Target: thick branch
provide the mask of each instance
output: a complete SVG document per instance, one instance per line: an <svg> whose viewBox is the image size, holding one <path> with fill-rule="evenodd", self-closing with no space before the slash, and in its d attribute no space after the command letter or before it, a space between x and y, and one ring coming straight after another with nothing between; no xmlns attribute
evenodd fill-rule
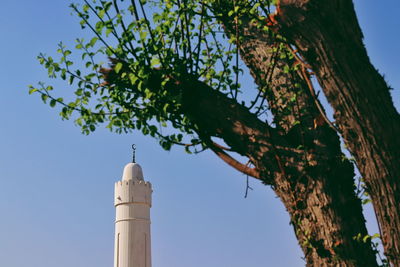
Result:
<svg viewBox="0 0 400 267"><path fill-rule="evenodd" d="M234 100L222 93L217 91L200 81L189 79L182 82L182 112L189 117L195 125L200 136L211 137L213 136L222 138L235 152L248 157L254 162L260 162L262 159L264 167L255 165L260 173L265 172L262 176L266 178L271 176L275 172L280 172L278 165L276 161L274 147L277 145L284 147L290 154L291 148L282 136L278 134L276 130L264 122L259 119L244 106L239 104ZM266 170L265 166L269 166L271 168Z"/></svg>

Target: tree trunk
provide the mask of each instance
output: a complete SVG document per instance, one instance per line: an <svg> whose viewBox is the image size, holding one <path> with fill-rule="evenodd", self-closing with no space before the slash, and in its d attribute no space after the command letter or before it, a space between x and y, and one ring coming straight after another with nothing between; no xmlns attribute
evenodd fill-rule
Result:
<svg viewBox="0 0 400 267"><path fill-rule="evenodd" d="M199 82L193 81L184 82L183 97L183 112L189 116L198 129L202 129L200 135L214 136L221 137L235 151L250 158L260 174L260 179L271 185L284 204L290 215L296 236L305 255L307 266L319 267L328 266L341 266L345 267L358 266L377 266L374 252L372 251L369 241L365 243L354 240L353 236L367 234L360 201L355 195L353 180L353 168L350 162L343 160L338 137L330 127L325 125L314 131L315 136L305 137L310 139L307 151L295 148L302 144L301 139L291 140L293 144L288 144L288 136L277 133L276 129L271 128L235 101Z"/></svg>
<svg viewBox="0 0 400 267"><path fill-rule="evenodd" d="M326 95L328 100L335 110L334 116L347 145L356 160L359 169L364 178L374 206L382 233L382 239L388 260L395 266L400 266L400 117L395 108L391 99L389 88L383 78L371 64L362 41L362 33L357 21L352 1L348 0L281 0L278 17L280 32L299 48L302 55L312 67Z"/></svg>
<svg viewBox="0 0 400 267"><path fill-rule="evenodd" d="M250 157L264 176L263 169L271 170L271 162L264 162L263 159L274 157L279 168L270 176L262 177L265 181L269 177L274 190L283 202L291 217L291 221L307 262L307 266L378 266L369 242L361 243L354 240L354 236L367 234L361 204L354 192L354 172L352 164L342 155L338 135L325 123L320 126L315 126L315 120L319 118L324 111L317 107L318 103L303 75L301 71L284 71L286 67L294 66L295 61L287 47L275 49L283 45L270 34L251 23L251 19L244 14L238 18L236 23L226 16L232 7L218 5L215 10L221 14L222 25L229 36L240 36L239 48L241 57L255 79L263 98L267 100L277 126L277 130L283 134L292 147L303 147L290 155L276 147L273 151L257 157ZM235 148L235 144L223 137L226 142ZM258 153L248 151L246 155Z"/></svg>
<svg viewBox="0 0 400 267"><path fill-rule="evenodd" d="M350 162L340 160L341 151L333 149L327 153L319 155L303 169L300 162L295 164L297 168L293 166L293 169L286 167L285 175L275 176L275 191L285 205L291 216L291 221L307 262L307 266L377 266L375 256L371 249L370 243L364 243L354 240L353 237L359 234L366 235L367 231L362 213L361 204L354 194L353 175L353 168ZM329 143L323 144L329 147L338 148L339 140L333 135ZM320 149L315 149L321 153Z"/></svg>

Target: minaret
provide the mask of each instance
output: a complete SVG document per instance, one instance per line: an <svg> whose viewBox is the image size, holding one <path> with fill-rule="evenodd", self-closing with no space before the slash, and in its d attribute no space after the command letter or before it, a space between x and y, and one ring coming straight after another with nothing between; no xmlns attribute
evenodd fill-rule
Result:
<svg viewBox="0 0 400 267"><path fill-rule="evenodd" d="M116 208L115 239L114 267L151 267L151 250L150 227L150 218L151 196L152 192L151 183L144 181L142 169L140 165L134 162L129 163L124 167L122 180L115 183L115 198L114 203Z"/></svg>

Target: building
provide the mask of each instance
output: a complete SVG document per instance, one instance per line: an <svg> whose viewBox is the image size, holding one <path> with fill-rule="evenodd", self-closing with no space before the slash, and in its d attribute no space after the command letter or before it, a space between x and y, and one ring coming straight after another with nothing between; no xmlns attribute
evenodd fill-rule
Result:
<svg viewBox="0 0 400 267"><path fill-rule="evenodd" d="M144 180L142 169L140 165L136 163L129 163L124 167L122 180L115 183L115 195L114 204L116 208L115 235L114 267L151 267L151 249L150 226L150 210L152 202L151 198L152 192L151 183Z"/></svg>

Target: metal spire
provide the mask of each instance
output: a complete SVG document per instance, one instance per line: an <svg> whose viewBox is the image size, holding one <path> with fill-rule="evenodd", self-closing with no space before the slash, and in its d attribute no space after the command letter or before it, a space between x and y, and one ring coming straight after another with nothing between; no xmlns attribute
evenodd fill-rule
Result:
<svg viewBox="0 0 400 267"><path fill-rule="evenodd" d="M133 155L132 158L132 163L136 163L135 158L136 154L135 156L136 152L136 145L134 144L132 144Z"/></svg>

